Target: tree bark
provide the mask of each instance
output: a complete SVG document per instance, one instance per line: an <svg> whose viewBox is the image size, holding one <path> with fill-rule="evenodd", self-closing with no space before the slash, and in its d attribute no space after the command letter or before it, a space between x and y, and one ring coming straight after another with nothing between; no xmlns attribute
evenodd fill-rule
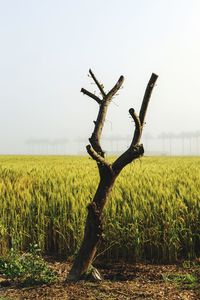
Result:
<svg viewBox="0 0 200 300"><path fill-rule="evenodd" d="M97 249L102 237L102 219L101 219L103 208L106 202L106 200L113 186L116 177L105 177L106 178L101 179L98 186L96 193L92 202L88 206L88 213L84 232L84 236L83 241L77 256L74 262L68 278L71 280L75 280L79 279L84 276L91 265L94 259Z"/></svg>
<svg viewBox="0 0 200 300"><path fill-rule="evenodd" d="M89 140L91 145L87 145L87 150L89 154L97 163L100 179L98 187L92 202L88 206L88 213L84 233L84 237L79 251L75 259L72 267L69 273L68 280L78 280L85 277L94 259L97 249L102 237L102 212L115 181L123 168L137 158L142 156L144 152L143 145L139 144L144 124L144 121L148 105L152 91L158 76L153 73L147 86L141 107L139 116L135 113L134 109L130 108L129 112L135 124L135 129L130 147L118 158L111 165L107 162L104 156L104 152L101 147L100 142L101 135L109 103L111 102L112 98L120 88L124 79L122 75L116 84L107 94L104 92L103 85L99 83L92 71L89 70L90 75L98 87L103 98L102 99L84 89L80 91L94 99L99 105L99 111L96 122L94 120L95 127L90 139ZM102 276L97 272L91 273L91 278L100 280Z"/></svg>

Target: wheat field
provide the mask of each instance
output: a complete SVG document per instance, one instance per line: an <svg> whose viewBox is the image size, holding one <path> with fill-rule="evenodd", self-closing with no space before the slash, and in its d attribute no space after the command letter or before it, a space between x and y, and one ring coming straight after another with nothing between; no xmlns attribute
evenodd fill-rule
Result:
<svg viewBox="0 0 200 300"><path fill-rule="evenodd" d="M104 222L104 232L98 256L105 259L114 260L119 259L133 261L140 260L172 262L181 258L190 259L200 255L200 157L144 157L127 166L122 172L118 178L106 206L103 218ZM94 161L87 157L65 156L0 156L0 254L4 254L11 248L26 250L30 243L38 243L44 254L58 255L69 258L75 254L80 244L83 234L85 220L87 212L87 205L92 199L98 183L98 172Z"/></svg>

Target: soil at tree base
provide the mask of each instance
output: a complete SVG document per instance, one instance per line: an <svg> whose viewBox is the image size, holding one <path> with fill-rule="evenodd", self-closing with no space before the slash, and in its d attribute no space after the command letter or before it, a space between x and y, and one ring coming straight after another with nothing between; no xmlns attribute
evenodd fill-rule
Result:
<svg viewBox="0 0 200 300"><path fill-rule="evenodd" d="M31 287L21 287L13 284L5 285L5 279L1 278L0 283L0 300L6 300L13 299L17 300L32 299L44 299L48 300L67 299L73 300L94 299L100 300L107 299L150 299L155 300L159 299L180 300L196 300L200 299L200 285L197 285L193 288L186 286L164 281L163 275L170 274L192 272L192 270L185 269L180 265L162 265L140 264L126 264L122 263L102 265L96 265L105 279L101 282L80 281L76 283L66 282L67 275L70 268L70 264L56 261L51 261L50 264L59 274L59 279L56 284Z"/></svg>

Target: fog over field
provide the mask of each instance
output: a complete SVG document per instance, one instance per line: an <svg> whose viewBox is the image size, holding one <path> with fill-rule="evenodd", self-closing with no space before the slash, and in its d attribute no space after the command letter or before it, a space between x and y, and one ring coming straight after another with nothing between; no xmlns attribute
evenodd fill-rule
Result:
<svg viewBox="0 0 200 300"><path fill-rule="evenodd" d="M120 75L126 76L123 88L110 106L104 130L104 148L109 152L117 152L127 147L130 140L133 126L127 110L133 106L138 112L145 88L152 72L159 75L149 106L143 138L147 154L184 155L200 155L200 58L200 0L165 0L161 1L135 0L100 0L57 0L30 1L20 0L0 0L0 6L0 141L0 154L70 154L85 153L85 146L94 126L93 121L96 117L98 106L96 102L80 93L81 87L98 92L91 79L87 75L90 67L107 91L113 87Z"/></svg>

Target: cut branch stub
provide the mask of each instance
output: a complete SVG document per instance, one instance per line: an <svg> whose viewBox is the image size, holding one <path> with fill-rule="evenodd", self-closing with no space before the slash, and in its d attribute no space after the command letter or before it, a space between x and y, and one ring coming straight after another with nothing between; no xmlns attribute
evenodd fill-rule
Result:
<svg viewBox="0 0 200 300"><path fill-rule="evenodd" d="M135 129L133 139L131 145L132 146L137 145L139 141L142 133L142 129L140 120L136 113L135 114L135 110L132 108L128 110L130 111L129 112L135 123Z"/></svg>
<svg viewBox="0 0 200 300"><path fill-rule="evenodd" d="M92 158L98 163L96 164L99 164L106 167L110 169L110 165L105 159L105 158L100 155L95 151L91 145L87 145L86 148L88 153L91 157Z"/></svg>
<svg viewBox="0 0 200 300"><path fill-rule="evenodd" d="M90 92L83 88L82 87L81 91L84 95L85 94L96 101L98 104L101 104L102 100L94 94Z"/></svg>

